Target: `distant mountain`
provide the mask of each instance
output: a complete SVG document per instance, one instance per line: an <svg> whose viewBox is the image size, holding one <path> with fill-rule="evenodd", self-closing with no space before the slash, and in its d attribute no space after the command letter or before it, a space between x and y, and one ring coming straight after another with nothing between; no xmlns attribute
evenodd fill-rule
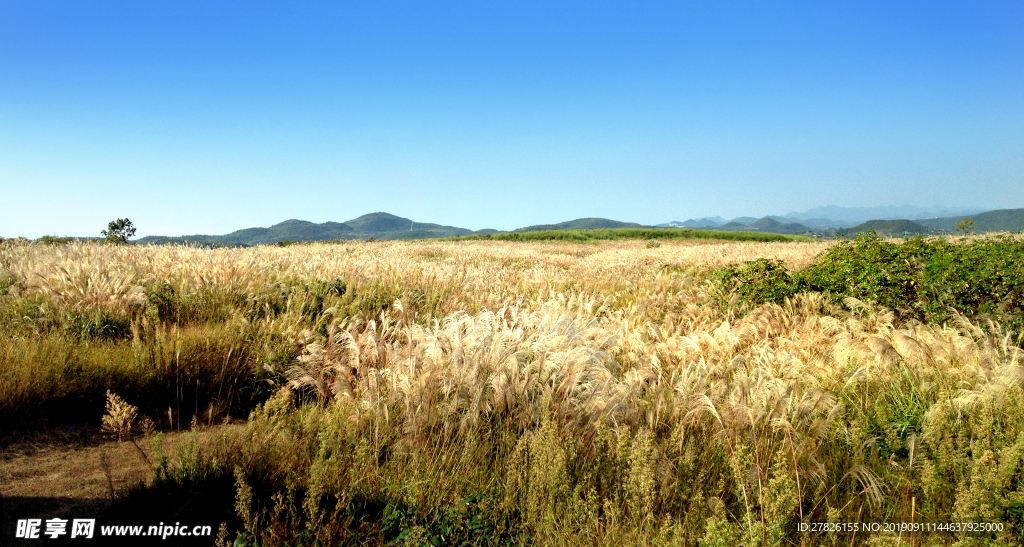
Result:
<svg viewBox="0 0 1024 547"><path fill-rule="evenodd" d="M239 230L223 236L214 236L224 242L243 243L249 245L275 243L281 241L314 241L328 239L346 239L352 236L356 231L346 223L327 222L319 224L301 220L291 219L267 228L251 228Z"/></svg>
<svg viewBox="0 0 1024 547"><path fill-rule="evenodd" d="M430 223L417 223L409 219L387 213L379 212L364 215L352 220L348 220L345 224L351 227L355 232L367 234L378 233L391 233L420 230L446 232L459 232L472 233L467 229ZM453 235L466 235L462 233Z"/></svg>
<svg viewBox="0 0 1024 547"><path fill-rule="evenodd" d="M764 217L748 225L747 230L771 233L792 234L811 231L808 227L801 224L792 222L784 223L768 217Z"/></svg>
<svg viewBox="0 0 1024 547"><path fill-rule="evenodd" d="M775 218L766 216L760 219L756 219L751 222L742 222L750 217L741 217L717 228L718 230L741 231L752 231L769 233L788 234L795 234L813 231L806 226L799 223L791 222L781 222ZM790 220L783 217L778 217L784 220Z"/></svg>
<svg viewBox="0 0 1024 547"><path fill-rule="evenodd" d="M714 217L707 217L696 219L689 219L681 223L676 221L669 223L668 227L702 228L711 228L720 226L726 223L726 220L721 217L718 216ZM662 227L666 225L658 225Z"/></svg>
<svg viewBox="0 0 1024 547"><path fill-rule="evenodd" d="M1001 231L1024 231L1024 209L1003 209L965 216L975 222L974 230L978 232ZM921 225L940 230L951 232L955 231L957 222L966 217L958 216L941 218L923 219L916 221Z"/></svg>
<svg viewBox="0 0 1024 547"><path fill-rule="evenodd" d="M365 239L417 239L491 233L498 231L488 229L475 232L467 229L430 223L420 223L388 213L379 212L361 216L343 223L334 222L314 223L307 221L291 219L267 228L247 228L224 235L196 235L175 237L159 236L149 236L139 239L137 243L194 243L213 246L270 244L286 241L319 241Z"/></svg>
<svg viewBox="0 0 1024 547"><path fill-rule="evenodd" d="M790 219L790 222L798 222L813 229L824 230L838 228L848 228L864 221L860 220L840 220L824 218L798 219L791 217L784 217Z"/></svg>
<svg viewBox="0 0 1024 547"><path fill-rule="evenodd" d="M865 222L869 220L891 220L908 219L913 220L938 217L965 216L987 211L983 208L934 206L928 207L908 206L844 207L830 205L816 207L803 212L790 212L785 216L800 221L813 219L818 220L828 220L848 223L853 222Z"/></svg>
<svg viewBox="0 0 1024 547"><path fill-rule="evenodd" d="M985 209L966 207L949 207L939 206L927 207L905 206L855 207L842 207L831 205L818 207L802 212L792 212L785 215L769 215L765 217L783 224L798 224L810 231L826 234L832 233L837 229L846 229L871 220L912 220L924 225L951 232L955 227L955 223L965 217L981 218L983 222L976 221L977 231L1024 230L1024 221L1018 219L1017 210L1009 210L1004 214L988 216ZM663 227L714 228L734 230L754 224L758 219L751 217L738 217L727 221L719 217L706 217L682 222L678 221L657 225ZM795 225L791 229L800 229Z"/></svg>
<svg viewBox="0 0 1024 547"><path fill-rule="evenodd" d="M905 237L917 235L932 235L938 233L939 231L910 220L902 219L898 220L872 220L855 226L847 230L852 234L873 231L879 236L888 237Z"/></svg>
<svg viewBox="0 0 1024 547"><path fill-rule="evenodd" d="M602 218L583 218L556 224L535 225L513 230L515 232L526 232L537 231L560 230L588 229L609 228L642 228L646 226L637 223L616 221Z"/></svg>
<svg viewBox="0 0 1024 547"><path fill-rule="evenodd" d="M764 217L756 221L747 225L745 229L758 231L773 230L779 229L783 224L780 222L769 217Z"/></svg>

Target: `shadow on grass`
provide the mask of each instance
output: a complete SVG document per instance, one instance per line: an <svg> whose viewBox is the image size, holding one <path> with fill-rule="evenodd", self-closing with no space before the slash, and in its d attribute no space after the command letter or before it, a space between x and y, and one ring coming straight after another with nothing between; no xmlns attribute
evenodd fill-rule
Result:
<svg viewBox="0 0 1024 547"><path fill-rule="evenodd" d="M185 546L198 545L209 547L213 544L222 523L227 522L230 530L237 530L241 526L234 513L234 489L232 477L226 475L190 485L172 484L145 487L141 485L122 492L113 502L108 498L91 498L12 496L0 500L0 546L17 545L139 545ZM96 519L92 540L82 537L70 538L74 519ZM39 519L38 538L17 538L18 520ZM46 534L49 519L66 519L65 533L54 539Z"/></svg>

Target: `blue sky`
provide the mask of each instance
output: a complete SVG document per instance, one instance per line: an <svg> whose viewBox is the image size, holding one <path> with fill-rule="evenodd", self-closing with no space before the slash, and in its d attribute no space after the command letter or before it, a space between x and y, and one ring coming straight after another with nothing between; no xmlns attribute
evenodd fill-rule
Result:
<svg viewBox="0 0 1024 547"><path fill-rule="evenodd" d="M1017 2L619 2L162 2L0 1L0 236L95 235L113 218L130 217L143 235L216 234L293 219L344 221L374 210L473 229L508 228L594 216L651 224L694 217L781 214L822 205L865 206L886 205L1024 207L1024 4Z"/></svg>

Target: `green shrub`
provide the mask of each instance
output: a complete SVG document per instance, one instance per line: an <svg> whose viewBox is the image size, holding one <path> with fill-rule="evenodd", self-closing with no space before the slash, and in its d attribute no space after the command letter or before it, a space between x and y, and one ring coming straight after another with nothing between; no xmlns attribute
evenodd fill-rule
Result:
<svg viewBox="0 0 1024 547"><path fill-rule="evenodd" d="M894 311L903 310L912 306L922 298L918 291L922 287L921 265L922 255L926 255L931 247L921 239L916 238L900 244L885 241L870 232L849 241L844 241L829 249L813 264L796 275L800 290L828 293L839 296L848 296L863 300L871 300Z"/></svg>
<svg viewBox="0 0 1024 547"><path fill-rule="evenodd" d="M74 238L68 237L62 237L47 235L45 235L36 240L40 243L47 245L65 245L74 241Z"/></svg>
<svg viewBox="0 0 1024 547"><path fill-rule="evenodd" d="M1016 328L1021 328L1021 318L1024 313L1024 241L1017 241L1004 237L984 240L969 244L954 245L942 240L931 244L932 252L923 268L924 290L928 297L922 310L928 317L945 318L949 307L965 315L976 315L993 319Z"/></svg>
<svg viewBox="0 0 1024 547"><path fill-rule="evenodd" d="M62 322L65 329L76 338L85 341L97 339L110 340L118 340L127 338L130 334L131 321L127 318L113 316L102 311L97 310L84 313L76 312L68 312Z"/></svg>
<svg viewBox="0 0 1024 547"><path fill-rule="evenodd" d="M1020 329L1024 322L1024 242L1005 237L955 244L943 239L928 241L918 237L900 243L888 242L870 233L837 244L824 253L811 265L801 271L789 272L781 261L762 259L720 269L714 274L720 290L727 295L735 294L743 301L753 305L769 302L779 303L798 292L821 292L841 303L846 296L873 302L896 312L900 318L939 322L949 319L951 310L969 317L995 320L1013 329Z"/></svg>
<svg viewBox="0 0 1024 547"><path fill-rule="evenodd" d="M746 261L743 266L731 265L717 271L715 275L717 281L726 294L736 293L743 301L756 305L768 302L780 303L786 298L796 293L799 288L782 261L762 258L754 261Z"/></svg>

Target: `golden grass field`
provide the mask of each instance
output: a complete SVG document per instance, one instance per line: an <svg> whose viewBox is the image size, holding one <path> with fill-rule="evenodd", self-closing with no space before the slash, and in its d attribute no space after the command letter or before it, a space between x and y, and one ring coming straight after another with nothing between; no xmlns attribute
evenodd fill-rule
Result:
<svg viewBox="0 0 1024 547"><path fill-rule="evenodd" d="M159 431L206 430L230 415L248 420L158 464L152 452L150 487L125 490L124 499L189 488L227 497L236 518L226 520L226 536L267 545L359 544L714 545L1015 545L1024 539L1024 413L1019 333L962 317L940 324L905 321L871 302L839 301L814 292L754 308L716 290L714 269L758 258L780 259L794 270L812 264L831 242L703 242L666 240L574 244L531 242L358 242L233 249L139 246L0 244L1 297L0 402L14 447L32 426L65 424L71 412L98 426L107 389L119 394ZM869 525L869 530L800 532L800 524ZM946 523L983 522L981 532L935 528ZM140 429L135 421L120 426L134 439Z"/></svg>

